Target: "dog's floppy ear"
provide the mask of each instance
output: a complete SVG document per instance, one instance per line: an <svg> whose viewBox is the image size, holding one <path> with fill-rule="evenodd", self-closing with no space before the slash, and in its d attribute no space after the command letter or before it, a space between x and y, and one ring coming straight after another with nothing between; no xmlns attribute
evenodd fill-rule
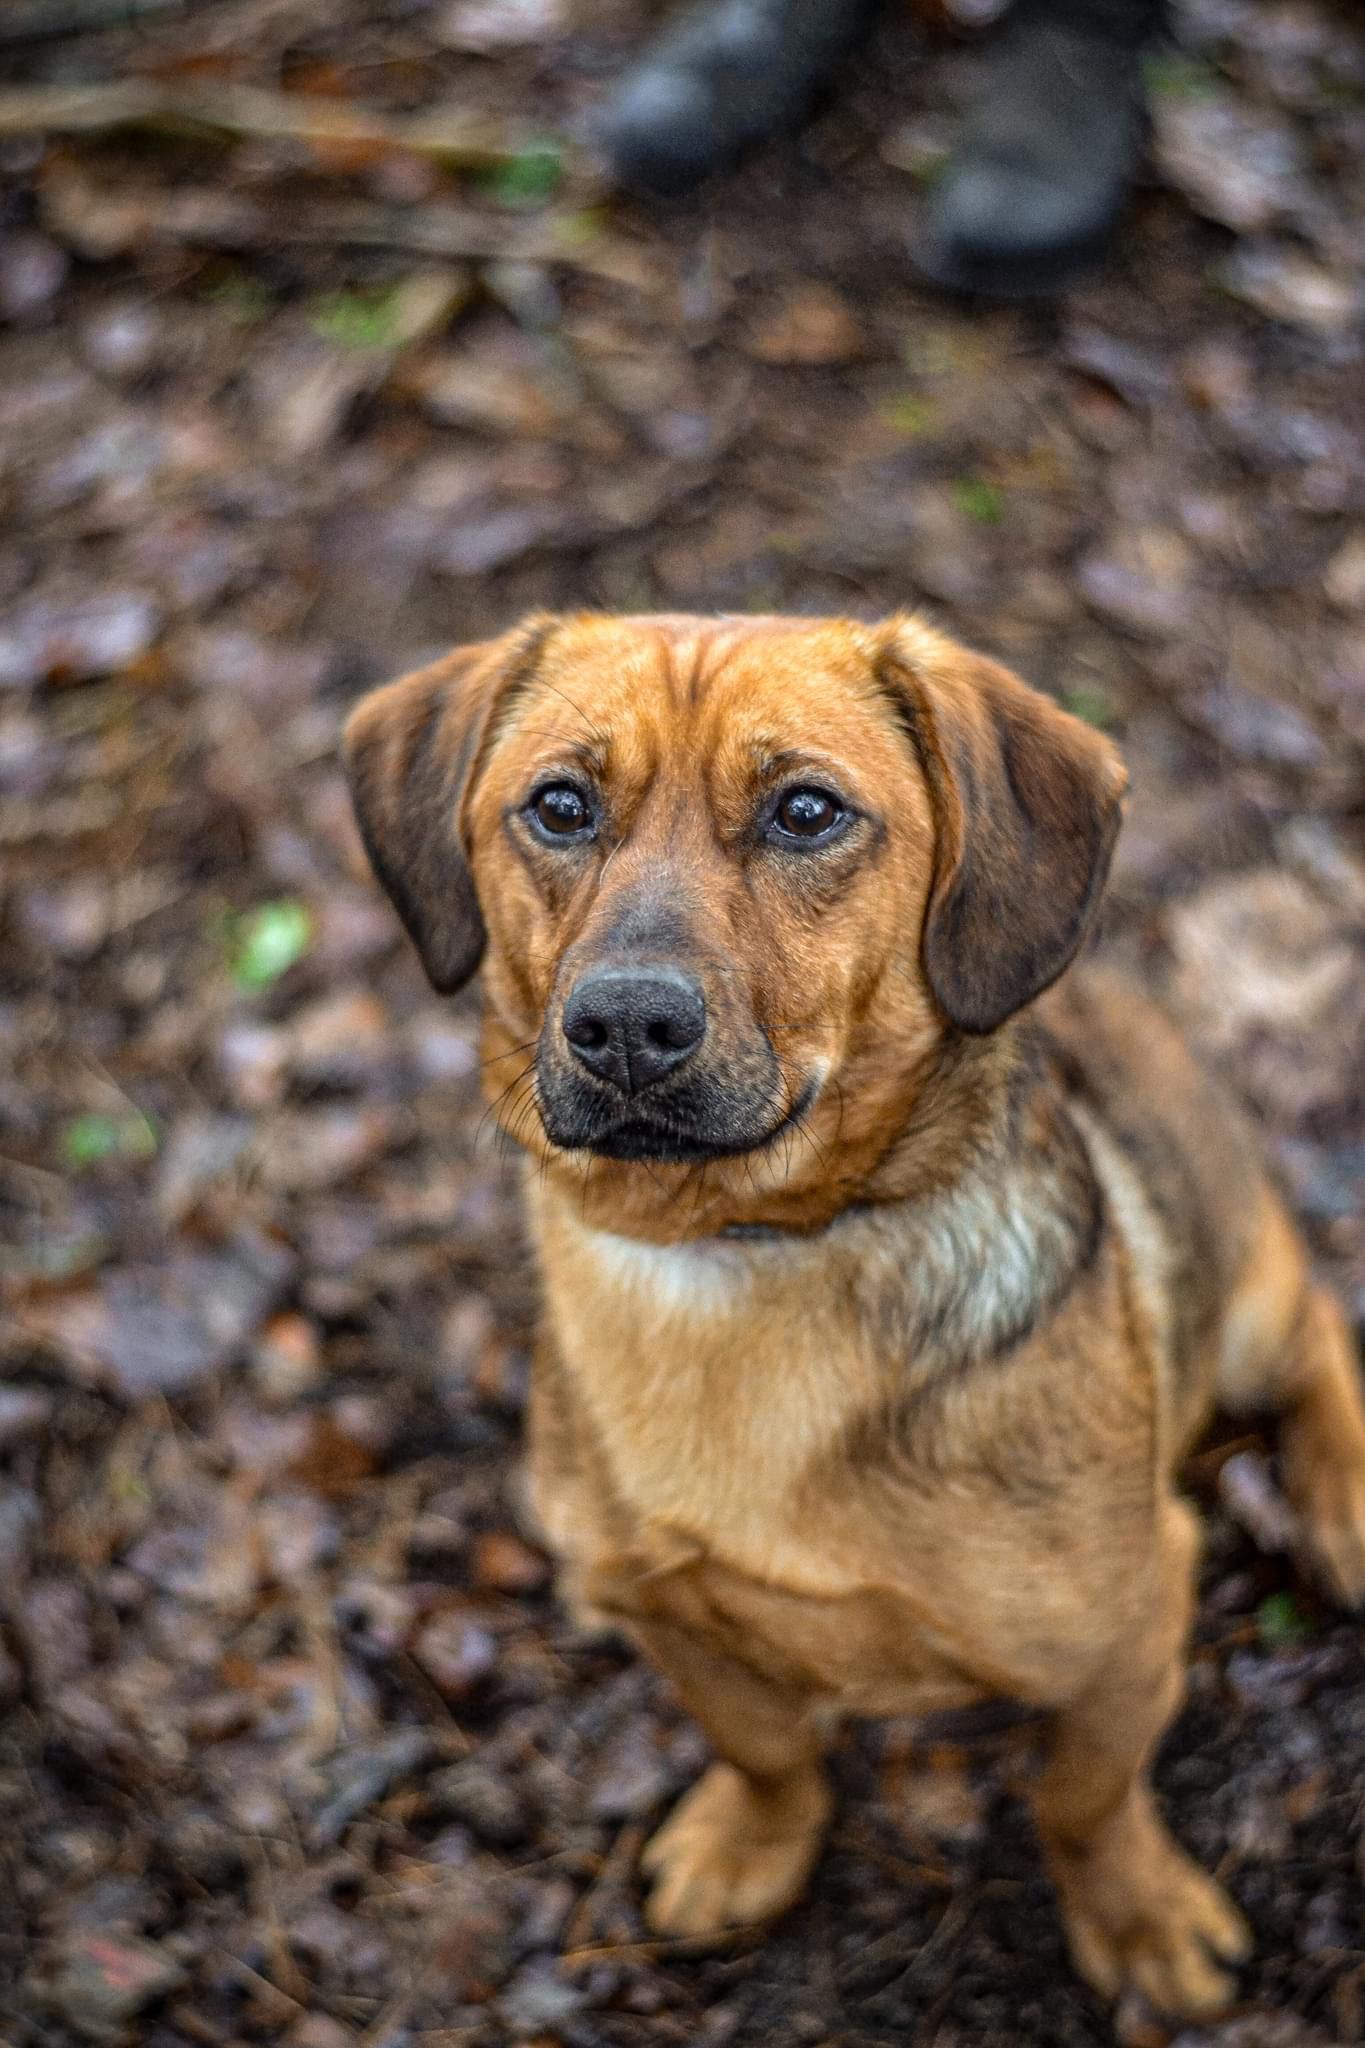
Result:
<svg viewBox="0 0 1365 2048"><path fill-rule="evenodd" d="M358 822L370 861L416 946L433 987L452 994L476 972L484 950L485 928L471 877L464 837L464 805L497 717L514 691L529 679L556 620L538 616L498 640L459 649L434 664L369 693L352 711L343 732L342 752Z"/></svg>
<svg viewBox="0 0 1365 2048"><path fill-rule="evenodd" d="M932 992L949 1020L970 1033L988 1033L1050 985L1075 956L1098 907L1120 821L1127 772L1110 741L985 657L968 652L913 620L899 620L889 628L879 673L894 692L928 780L937 826L935 866L922 937L922 960Z"/></svg>

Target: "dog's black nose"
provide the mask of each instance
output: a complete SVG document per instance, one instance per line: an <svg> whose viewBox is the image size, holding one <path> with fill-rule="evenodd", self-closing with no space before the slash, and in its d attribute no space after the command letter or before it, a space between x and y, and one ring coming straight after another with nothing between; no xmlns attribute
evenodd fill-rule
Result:
<svg viewBox="0 0 1365 2048"><path fill-rule="evenodd" d="M682 1064L700 1046L706 1030L706 1009L702 990L694 978L678 969L659 967L604 967L591 970L578 982L564 1005L562 1031L576 1059L593 1074L632 1096L653 1085Z"/></svg>

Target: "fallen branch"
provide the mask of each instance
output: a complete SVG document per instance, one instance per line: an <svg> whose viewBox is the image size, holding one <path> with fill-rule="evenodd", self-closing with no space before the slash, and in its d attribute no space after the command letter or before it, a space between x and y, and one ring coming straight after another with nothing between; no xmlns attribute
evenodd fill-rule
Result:
<svg viewBox="0 0 1365 2048"><path fill-rule="evenodd" d="M338 100L223 83L207 88L131 79L87 85L23 87L0 92L0 137L33 133L85 134L131 129L190 136L209 142L290 141L321 149L405 151L464 169L497 168L523 153L533 138L500 120L456 110L393 118Z"/></svg>

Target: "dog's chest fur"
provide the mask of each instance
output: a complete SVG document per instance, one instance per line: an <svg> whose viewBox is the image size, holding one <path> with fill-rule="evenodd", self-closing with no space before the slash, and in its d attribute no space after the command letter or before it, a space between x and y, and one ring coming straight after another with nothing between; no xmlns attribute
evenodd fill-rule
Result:
<svg viewBox="0 0 1365 2048"><path fill-rule="evenodd" d="M910 1400L945 1365L1000 1356L1029 1331L1059 1280L1074 1264L1083 1227L1068 1193L993 1165L938 1201L850 1215L817 1236L656 1246L589 1228L564 1204L533 1193L531 1214L541 1241L550 1329L614 1496L638 1532L669 1533L740 1571L808 1593L842 1595L867 1582L852 1558L843 1561L829 1508L830 1475L846 1468L860 1427Z"/></svg>
<svg viewBox="0 0 1365 2048"><path fill-rule="evenodd" d="M610 1474L612 1490L633 1521L690 1538L743 1570L799 1581L813 1592L845 1589L830 1559L810 1554L793 1524L792 1507L808 1465L875 1394L875 1368L847 1339L832 1342L823 1300L801 1289L803 1263L819 1283L815 1262L802 1259L802 1244L757 1247L717 1240L663 1248L589 1229L563 1214L542 1221L556 1249L573 1255L546 1259L547 1305L556 1343L572 1369L575 1391Z"/></svg>

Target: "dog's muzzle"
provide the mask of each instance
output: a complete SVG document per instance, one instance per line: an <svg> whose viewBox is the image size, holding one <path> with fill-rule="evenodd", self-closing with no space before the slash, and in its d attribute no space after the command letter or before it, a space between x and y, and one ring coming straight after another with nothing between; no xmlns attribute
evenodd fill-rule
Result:
<svg viewBox="0 0 1365 2048"><path fill-rule="evenodd" d="M544 1131L554 1145L617 1159L684 1162L740 1154L770 1141L789 1109L776 1054L753 1018L734 1016L731 994L722 987L714 1008L699 976L677 960L615 961L586 966L541 1034L537 1095Z"/></svg>

